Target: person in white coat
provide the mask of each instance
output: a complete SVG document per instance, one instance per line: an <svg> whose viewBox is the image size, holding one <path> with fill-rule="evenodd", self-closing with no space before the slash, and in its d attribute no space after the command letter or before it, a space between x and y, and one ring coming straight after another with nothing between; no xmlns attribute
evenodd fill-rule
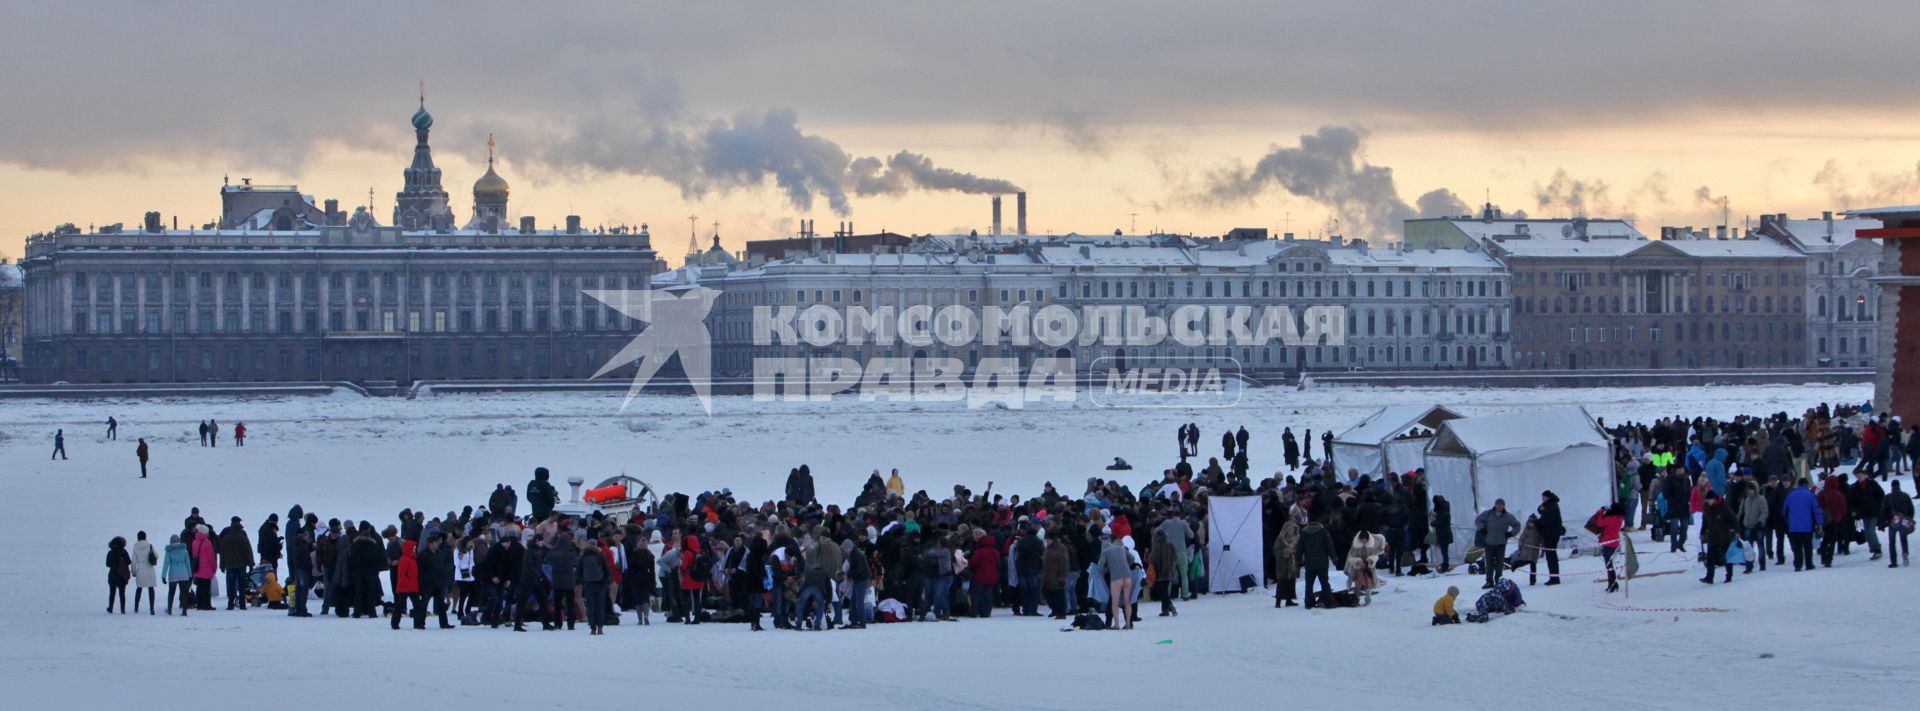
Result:
<svg viewBox="0 0 1920 711"><path fill-rule="evenodd" d="M156 551L145 531L140 531L137 535L137 539L131 547L132 569L134 575L135 589L133 594L134 610L137 614L140 605L141 595L145 595L150 616L156 614L154 610L156 596L157 578L156 567L159 561Z"/></svg>

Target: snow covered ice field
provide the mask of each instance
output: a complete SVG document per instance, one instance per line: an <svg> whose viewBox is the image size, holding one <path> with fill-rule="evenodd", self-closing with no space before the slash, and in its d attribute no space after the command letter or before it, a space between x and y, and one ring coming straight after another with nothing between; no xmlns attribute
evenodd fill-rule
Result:
<svg viewBox="0 0 1920 711"><path fill-rule="evenodd" d="M303 398L0 401L0 506L9 527L0 555L0 680L19 708L393 707L444 704L473 708L706 701L718 708L777 705L924 708L1181 708L1303 704L1390 708L1908 708L1920 687L1914 664L1920 567L1892 571L1859 551L1818 574L1774 570L1711 587L1698 583L1699 568L1638 537L1643 572L1683 571L1635 581L1631 600L1603 596L1598 559L1571 558L1566 586L1526 589L1528 611L1483 625L1429 628L1429 606L1449 583L1461 586L1463 609L1480 593L1478 577L1395 578L1367 609L1274 611L1269 597L1222 595L1182 604L1179 618L1159 619L1151 602L1135 632L1062 633L1058 622L1010 617L805 634L772 631L750 636L741 625L613 627L606 636L469 629L391 632L383 622L288 618L278 611L208 612L189 618L103 615L105 542L144 529L162 544L193 505L218 525L239 514L251 532L268 515L298 503L321 516L388 521L404 506L436 513L482 502L497 481L522 489L535 465L592 482L625 471L670 492L729 488L749 501L777 496L789 466L810 463L823 500L846 504L872 469L901 468L908 487L945 495L954 483L1026 496L1047 480L1072 493L1118 455L1136 466L1126 481L1135 487L1168 463L1176 424L1197 421L1208 452L1224 427L1248 426L1255 476L1278 470L1279 428L1341 430L1382 404L1440 402L1473 415L1548 404L1582 404L1607 421L1800 410L1821 401L1866 401L1870 388L1856 385L1538 390L1255 389L1231 409L1112 409L1064 405L980 412L943 404L758 402L720 396L708 418L692 397L643 396L621 413L619 394L505 394L407 399ZM194 427L204 417L249 425L247 447L198 448ZM140 436L153 446L152 478L141 482L132 448ZM53 430L66 427L71 461L48 462ZM120 442L103 440L106 416L121 420Z"/></svg>

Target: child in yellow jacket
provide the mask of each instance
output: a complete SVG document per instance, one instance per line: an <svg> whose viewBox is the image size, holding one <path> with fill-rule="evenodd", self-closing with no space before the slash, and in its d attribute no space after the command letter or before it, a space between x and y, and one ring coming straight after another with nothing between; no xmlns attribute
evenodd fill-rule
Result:
<svg viewBox="0 0 1920 711"><path fill-rule="evenodd" d="M1455 603L1460 590L1455 586L1450 586L1445 594L1434 602L1432 625L1460 624L1460 619L1456 611Z"/></svg>

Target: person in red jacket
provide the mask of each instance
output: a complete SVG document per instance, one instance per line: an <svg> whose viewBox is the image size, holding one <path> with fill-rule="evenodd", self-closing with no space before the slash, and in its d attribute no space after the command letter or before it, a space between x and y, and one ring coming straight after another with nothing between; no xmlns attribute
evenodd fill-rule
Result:
<svg viewBox="0 0 1920 711"><path fill-rule="evenodd" d="M698 533L688 533L683 539L680 556L680 584L683 596L687 604L685 624L698 624L698 618L702 614L704 581L707 573L703 571L696 576L695 571L704 549Z"/></svg>
<svg viewBox="0 0 1920 711"><path fill-rule="evenodd" d="M1822 566L1830 568L1836 545L1842 555L1847 554L1852 533L1850 520L1848 516L1847 497L1842 489L1843 483L1840 477L1835 476L1827 479L1817 499L1825 515L1826 528L1819 552Z"/></svg>
<svg viewBox="0 0 1920 711"><path fill-rule="evenodd" d="M1623 504L1616 502L1609 507L1599 510L1595 515L1594 525L1600 529L1597 536L1608 578L1607 593L1619 591L1613 558L1621 546L1622 529L1625 522L1625 509Z"/></svg>
<svg viewBox="0 0 1920 711"><path fill-rule="evenodd" d="M243 422L237 422L234 428L234 432L235 446L244 446L245 439L247 434L247 428Z"/></svg>
<svg viewBox="0 0 1920 711"><path fill-rule="evenodd" d="M975 547L968 561L968 570L970 578L969 597L971 611L975 617L988 618L999 586L1001 553L995 537L977 528L974 532Z"/></svg>
<svg viewBox="0 0 1920 711"><path fill-rule="evenodd" d="M396 630L400 629L401 619L406 616L409 602L417 607L422 605L420 593L418 560L416 554L416 541L402 541L401 547L402 553L395 570L394 589L395 597L390 628ZM414 629L424 629L424 617L415 621Z"/></svg>

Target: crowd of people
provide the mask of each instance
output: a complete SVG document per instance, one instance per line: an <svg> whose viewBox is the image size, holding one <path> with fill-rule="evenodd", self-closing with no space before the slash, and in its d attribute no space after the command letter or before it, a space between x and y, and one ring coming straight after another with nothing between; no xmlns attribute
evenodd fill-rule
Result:
<svg viewBox="0 0 1920 711"><path fill-rule="evenodd" d="M127 585L153 609L157 582L168 585L166 613L211 610L214 579L223 573L229 609L262 603L296 617L326 616L387 619L392 627L461 626L601 630L619 624L739 622L749 629L859 629L876 622L943 621L1005 613L1064 621L1078 629L1129 629L1139 621L1142 600L1158 602L1160 616L1178 615L1177 604L1209 591L1206 515L1212 495L1259 495L1264 526L1262 584L1271 588L1275 607L1361 606L1385 576L1450 573L1456 534L1473 536L1466 558L1485 578L1474 621L1524 604L1506 573L1526 567L1529 583L1559 584L1568 527L1555 493L1544 490L1522 523L1503 501L1456 518L1446 497L1430 495L1423 470L1375 478L1350 469L1337 475L1328 435L1319 459L1283 428L1280 450L1285 469L1256 482L1247 476L1251 437L1244 427L1222 432L1222 455L1197 470L1199 427L1180 426L1179 461L1137 488L1096 477L1071 496L1049 483L1026 497L956 486L943 495L908 490L900 473L875 470L848 504L822 502L806 464L791 469L781 498L754 503L726 490L667 495L630 518L556 513L560 497L546 468L536 470L523 495L501 483L482 504L436 515L405 508L389 523L321 516L297 505L249 530L238 515L217 533L196 508L159 551L140 532L131 546L117 537L109 546L109 611L124 610ZM1683 551L1692 527L1708 576L1780 563L1790 548L1798 570L1814 569L1808 542L1819 537L1823 566L1862 542L1879 556L1878 530L1904 555L1913 503L1896 482L1883 494L1876 479L1892 475L1890 435L1900 423L1852 411L1840 416L1822 406L1800 418L1669 419L1604 427L1615 440L1618 500L1602 510L1573 512L1595 538L1613 591L1615 555L1636 517ZM1844 457L1825 457L1824 442L1856 424L1881 438L1863 449L1855 483L1830 475L1817 496L1807 485L1808 469L1832 472ZM1345 574L1341 590L1329 584L1334 569Z"/></svg>
<svg viewBox="0 0 1920 711"><path fill-rule="evenodd" d="M1895 475L1919 473L1920 426L1905 428L1899 418L1851 405L1821 405L1794 417L1782 412L1764 416L1741 415L1730 420L1663 418L1651 424L1627 423L1608 429L1614 440L1617 495L1628 518L1668 543L1670 552L1685 553L1689 542L1697 542L1696 557L1707 568L1702 583L1731 582L1736 568L1748 573L1791 562L1795 572L1831 567L1836 556L1850 555L1856 547L1864 547L1873 561L1887 557L1889 568L1912 564L1907 542L1914 529L1914 502Z"/></svg>

